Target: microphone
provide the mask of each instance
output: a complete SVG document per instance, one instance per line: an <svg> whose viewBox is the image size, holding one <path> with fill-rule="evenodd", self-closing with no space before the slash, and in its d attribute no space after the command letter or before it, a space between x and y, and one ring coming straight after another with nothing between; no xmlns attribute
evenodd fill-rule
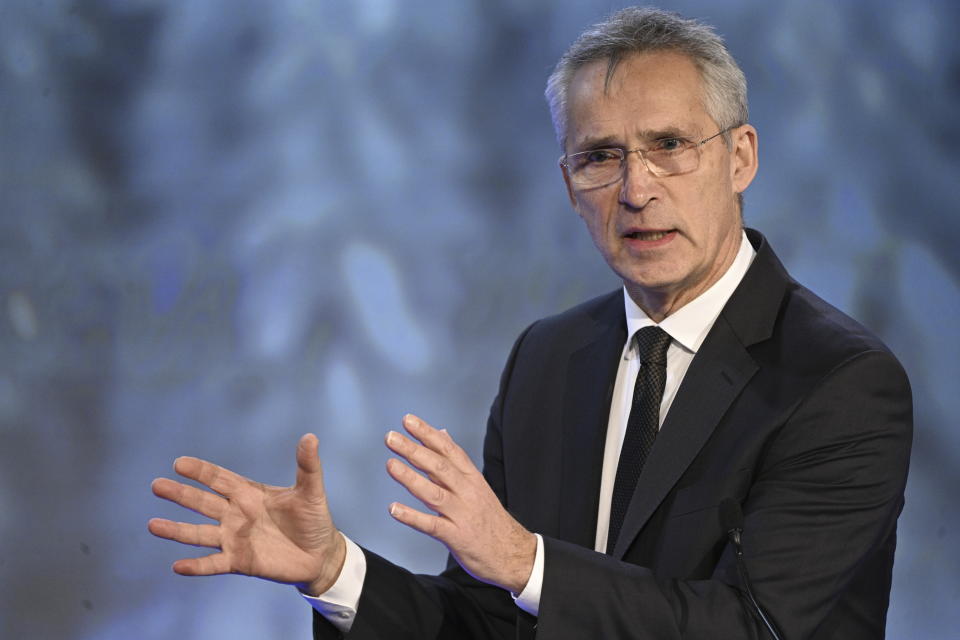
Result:
<svg viewBox="0 0 960 640"><path fill-rule="evenodd" d="M730 541L734 546L738 571L741 581L746 591L750 603L768 631L770 636L774 640L781 640L774 624L767 616L753 594L751 584L743 556L741 541L744 517L739 503L731 498L726 498L719 504L719 510L721 526L726 532Z"/></svg>

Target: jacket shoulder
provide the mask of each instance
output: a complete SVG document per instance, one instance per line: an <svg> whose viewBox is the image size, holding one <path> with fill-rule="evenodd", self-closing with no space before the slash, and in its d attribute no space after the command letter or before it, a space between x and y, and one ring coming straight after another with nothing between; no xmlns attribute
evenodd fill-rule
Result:
<svg viewBox="0 0 960 640"><path fill-rule="evenodd" d="M622 328L625 332L625 319L622 288L586 301L559 313L539 319L529 327L525 335L527 340L537 342L562 340L572 345L582 340L592 340L598 333Z"/></svg>
<svg viewBox="0 0 960 640"><path fill-rule="evenodd" d="M792 278L762 235L748 228L747 232L757 251L757 257L722 313L742 343L761 364L779 363L792 370L825 373L845 362L867 353L881 354L881 359L897 360L881 339L863 325L832 305Z"/></svg>
<svg viewBox="0 0 960 640"><path fill-rule="evenodd" d="M793 352L801 356L805 353L822 361L838 364L865 353L878 352L896 359L892 352L882 340L859 322L824 300L802 285L793 282L785 296L778 331L780 339L794 347Z"/></svg>

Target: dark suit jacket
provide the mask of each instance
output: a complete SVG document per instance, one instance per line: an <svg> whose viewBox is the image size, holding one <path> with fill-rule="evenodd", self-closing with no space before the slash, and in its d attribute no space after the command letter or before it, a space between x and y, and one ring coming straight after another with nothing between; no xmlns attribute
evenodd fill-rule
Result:
<svg viewBox="0 0 960 640"><path fill-rule="evenodd" d="M441 577L415 576L367 551L368 573L350 638L537 638L553 639L766 638L766 633L746 605L730 545L718 515L718 505L727 496L741 503L745 517L743 547L755 594L788 640L883 638L895 543L895 522L902 508L912 429L911 394L906 376L896 359L875 336L792 280L759 233L747 231L758 255L691 363L644 468L612 556L593 552L603 448L613 383L626 332L621 291L617 291L531 325L518 339L507 363L491 413L484 448L484 475L511 513L530 530L544 534L545 573L538 619L520 612L503 590L480 584L454 564ZM338 637L329 624L316 615L315 638Z"/></svg>

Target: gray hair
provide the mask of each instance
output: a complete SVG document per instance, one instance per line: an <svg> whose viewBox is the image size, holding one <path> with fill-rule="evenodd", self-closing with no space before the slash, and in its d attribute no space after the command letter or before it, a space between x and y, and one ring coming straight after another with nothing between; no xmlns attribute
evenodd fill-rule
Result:
<svg viewBox="0 0 960 640"><path fill-rule="evenodd" d="M674 51L688 56L698 69L703 80L704 108L722 130L746 123L748 115L746 79L742 71L712 27L674 13L652 8L631 7L622 10L583 32L560 59L548 80L545 93L559 144L565 153L568 120L568 89L575 73L586 64L596 61L608 60L606 80L608 84L618 64L628 55L657 51ZM723 136L729 147L729 133Z"/></svg>

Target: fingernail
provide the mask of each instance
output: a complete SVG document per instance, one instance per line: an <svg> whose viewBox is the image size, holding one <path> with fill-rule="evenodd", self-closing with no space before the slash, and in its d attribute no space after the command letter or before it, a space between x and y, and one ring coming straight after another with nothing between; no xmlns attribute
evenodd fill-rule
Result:
<svg viewBox="0 0 960 640"><path fill-rule="evenodd" d="M386 440L387 444L391 446L395 446L397 439L397 435L395 431L391 430L387 432Z"/></svg>
<svg viewBox="0 0 960 640"><path fill-rule="evenodd" d="M390 515L396 517L399 512L399 506L395 503L391 505L389 511Z"/></svg>
<svg viewBox="0 0 960 640"><path fill-rule="evenodd" d="M410 427L414 427L419 424L419 420L412 414L409 413L404 416L403 421L405 426L409 428Z"/></svg>

